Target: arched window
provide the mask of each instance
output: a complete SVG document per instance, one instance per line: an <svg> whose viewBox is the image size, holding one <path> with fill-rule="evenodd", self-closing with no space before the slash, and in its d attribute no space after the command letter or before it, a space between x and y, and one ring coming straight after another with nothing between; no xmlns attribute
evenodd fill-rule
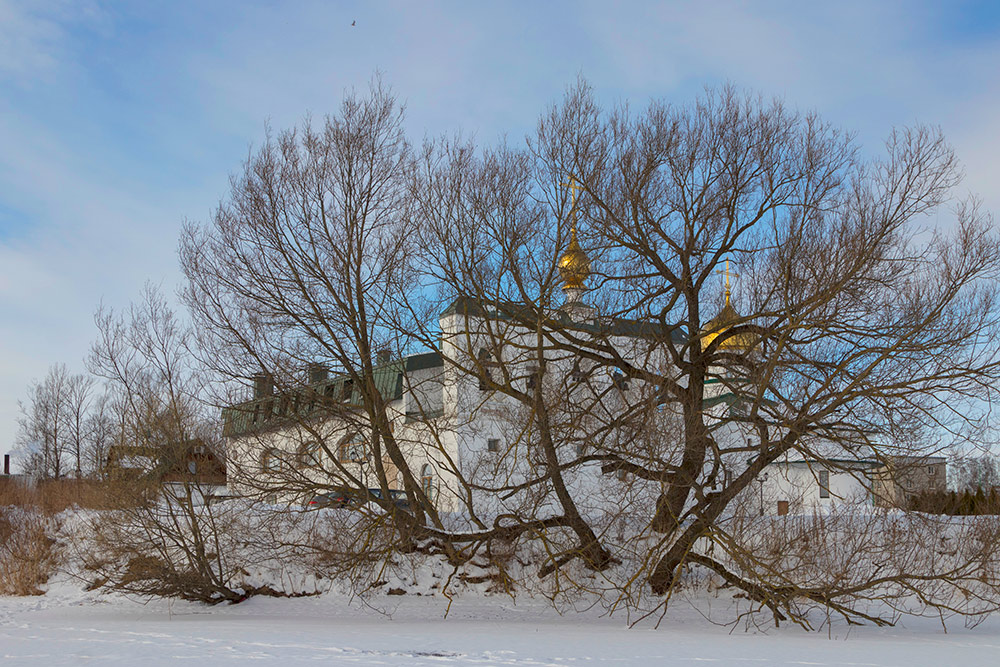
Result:
<svg viewBox="0 0 1000 667"><path fill-rule="evenodd" d="M298 452L298 462L300 467L309 467L318 465L320 462L320 443L317 441L309 441L300 445Z"/></svg>
<svg viewBox="0 0 1000 667"><path fill-rule="evenodd" d="M421 487L423 492L430 501L433 501L435 493L434 470L430 464L424 464L421 470Z"/></svg>
<svg viewBox="0 0 1000 667"><path fill-rule="evenodd" d="M339 446L338 451L338 458L341 463L359 463L364 461L366 457L366 444L363 436L359 433L355 433L346 437Z"/></svg>
<svg viewBox="0 0 1000 667"><path fill-rule="evenodd" d="M269 448L264 451L261 460L261 467L264 473L273 473L277 471L280 461L280 454L276 448Z"/></svg>
<svg viewBox="0 0 1000 667"><path fill-rule="evenodd" d="M490 369L491 363L491 355L489 351L484 348L480 348L477 357L479 369L479 388L482 392L488 390L492 379L492 374Z"/></svg>

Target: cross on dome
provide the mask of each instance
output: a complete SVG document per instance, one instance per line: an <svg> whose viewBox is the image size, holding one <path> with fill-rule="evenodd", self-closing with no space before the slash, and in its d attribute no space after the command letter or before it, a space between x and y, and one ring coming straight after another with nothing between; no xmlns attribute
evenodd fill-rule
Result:
<svg viewBox="0 0 1000 667"><path fill-rule="evenodd" d="M727 257L724 271L717 271L720 275L724 275L725 304L728 305L730 302L731 291L730 280L730 276L738 278L740 274L730 271L729 265L730 261Z"/></svg>
<svg viewBox="0 0 1000 667"><path fill-rule="evenodd" d="M582 191L583 187L571 176L568 182L559 185L568 188L571 194L571 203L569 216L571 224L571 237L566 250L558 260L558 268L564 283L563 289L567 294L569 302L577 302L585 289L584 282L590 274L590 264L589 259L580 246L576 234L576 205L577 191Z"/></svg>

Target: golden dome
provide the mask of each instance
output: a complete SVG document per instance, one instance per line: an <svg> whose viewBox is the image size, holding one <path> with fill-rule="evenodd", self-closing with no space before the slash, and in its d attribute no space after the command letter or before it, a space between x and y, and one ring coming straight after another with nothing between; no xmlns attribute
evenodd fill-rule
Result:
<svg viewBox="0 0 1000 667"><path fill-rule="evenodd" d="M571 231L571 238L568 247L558 261L558 268L564 283L563 290L584 290L584 281L590 276L590 261L580 246L577 240L575 226Z"/></svg>
<svg viewBox="0 0 1000 667"><path fill-rule="evenodd" d="M715 338L726 331L742 319L730 302L730 294L728 286L725 293L725 304L717 316L704 325L702 332L702 349L707 348ZM719 349L748 349L753 347L753 336L747 333L728 338L719 345Z"/></svg>

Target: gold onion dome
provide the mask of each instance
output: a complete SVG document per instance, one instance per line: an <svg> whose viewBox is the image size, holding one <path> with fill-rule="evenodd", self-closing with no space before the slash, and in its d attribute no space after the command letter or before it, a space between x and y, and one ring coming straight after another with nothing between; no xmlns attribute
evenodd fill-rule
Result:
<svg viewBox="0 0 1000 667"><path fill-rule="evenodd" d="M574 227L571 232L571 237L568 247L558 261L558 268L564 283L563 290L584 290L584 283L590 274L590 262L587 256L579 245Z"/></svg>
<svg viewBox="0 0 1000 667"><path fill-rule="evenodd" d="M727 258L725 271L720 273L724 273L725 278L724 287L724 306L717 316L704 325L702 332L702 349L708 347L717 337L725 332L735 324L740 322L742 318L732 305L731 300L730 275L738 277L738 274L731 274L729 267L729 261ZM754 337L750 334L744 333L739 335L728 337L719 345L719 349L751 349L754 345Z"/></svg>
<svg viewBox="0 0 1000 667"><path fill-rule="evenodd" d="M725 294L725 304L717 316L704 325L702 332L702 349L706 348L720 335L725 332L743 319L731 304L728 287ZM753 338L748 332L734 336L728 337L719 345L719 349L747 349L753 347Z"/></svg>

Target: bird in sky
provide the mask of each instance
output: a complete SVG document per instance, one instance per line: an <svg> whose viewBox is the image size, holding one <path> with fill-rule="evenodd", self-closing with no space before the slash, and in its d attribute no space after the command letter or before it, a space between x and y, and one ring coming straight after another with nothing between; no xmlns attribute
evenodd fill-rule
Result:
<svg viewBox="0 0 1000 667"><path fill-rule="evenodd" d="M351 26L354 27L356 26L356 20L352 21L352 22Z"/></svg>

